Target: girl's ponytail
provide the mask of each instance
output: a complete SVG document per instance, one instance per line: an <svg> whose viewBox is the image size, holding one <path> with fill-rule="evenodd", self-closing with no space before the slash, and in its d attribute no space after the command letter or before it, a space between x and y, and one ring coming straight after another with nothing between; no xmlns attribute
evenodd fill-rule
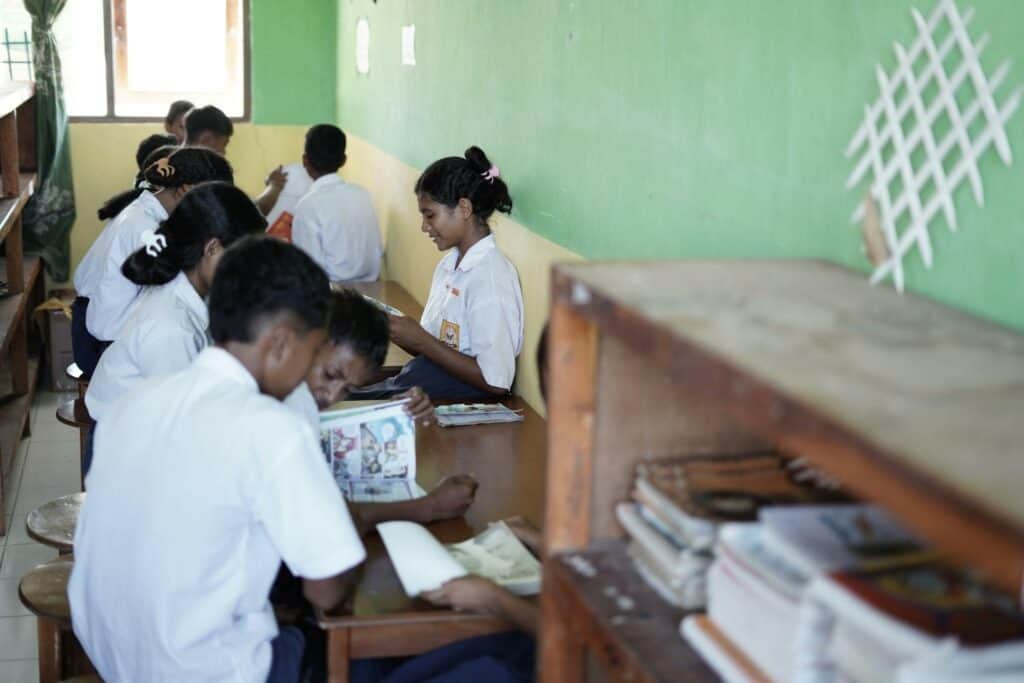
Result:
<svg viewBox="0 0 1024 683"><path fill-rule="evenodd" d="M422 173L415 186L415 194L426 194L435 201L450 207L456 206L460 199L466 198L471 202L474 214L482 226L487 227L487 222L494 212L511 213L513 203L506 184L500 175L500 171L479 147L473 146L466 150L464 157L447 157L434 162Z"/></svg>
<svg viewBox="0 0 1024 683"><path fill-rule="evenodd" d="M129 280L139 285L148 286L166 284L175 278L178 273L191 270L202 260L205 247L213 239L217 239L225 249L235 241L248 234L263 232L266 228L266 220L253 202L244 192L225 182L211 182L198 185L188 192L157 231L144 233L139 248L122 264L122 274Z"/></svg>
<svg viewBox="0 0 1024 683"><path fill-rule="evenodd" d="M150 143L168 136L153 135L146 139L141 143L137 152L137 161L140 169L136 177L135 186L132 190L125 191L107 200L100 208L97 213L99 219L105 221L113 219L139 197L145 188L143 184L144 176L144 170L161 159L166 159L179 148L172 145L164 145L151 149L147 148ZM139 160L139 156L146 151L145 157Z"/></svg>

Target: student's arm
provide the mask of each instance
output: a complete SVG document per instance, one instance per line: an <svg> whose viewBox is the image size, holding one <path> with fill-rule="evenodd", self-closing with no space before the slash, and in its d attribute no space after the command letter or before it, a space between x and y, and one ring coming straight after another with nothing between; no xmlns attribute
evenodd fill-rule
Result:
<svg viewBox="0 0 1024 683"><path fill-rule="evenodd" d="M524 632L537 635L538 611L537 606L509 592L488 579L470 575L449 581L436 591L425 593L421 597L437 605L448 606L458 611L465 611L489 615L508 621Z"/></svg>
<svg viewBox="0 0 1024 683"><path fill-rule="evenodd" d="M426 496L414 500L385 503L354 503L349 506L358 532L362 536L373 530L378 523L390 521L412 521L424 524L440 520L449 519L461 516L473 504L478 483L471 475L454 475L445 479Z"/></svg>
<svg viewBox="0 0 1024 683"><path fill-rule="evenodd" d="M476 359L453 349L431 335L415 320L407 316L397 316L389 315L391 340L412 355L424 355L451 375L485 392L500 396L508 393L508 387L491 386L486 380Z"/></svg>
<svg viewBox="0 0 1024 683"><path fill-rule="evenodd" d="M284 172L282 166L279 166L271 172L265 182L266 186L264 190L257 198L255 203L264 216L268 215L273 209L279 197L285 186L288 174Z"/></svg>
<svg viewBox="0 0 1024 683"><path fill-rule="evenodd" d="M356 569L354 569L323 579L303 579L303 596L315 607L325 611L334 609L340 606L347 600L355 586Z"/></svg>
<svg viewBox="0 0 1024 683"><path fill-rule="evenodd" d="M123 276L120 269L124 259L120 257L120 253L113 253L106 256L101 275L86 311L87 328L92 335L102 341L115 341L126 318L127 311L137 296L140 288Z"/></svg>

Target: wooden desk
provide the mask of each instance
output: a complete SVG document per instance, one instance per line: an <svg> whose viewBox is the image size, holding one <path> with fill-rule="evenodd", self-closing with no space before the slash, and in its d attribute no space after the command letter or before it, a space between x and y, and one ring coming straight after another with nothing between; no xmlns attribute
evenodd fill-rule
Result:
<svg viewBox="0 0 1024 683"><path fill-rule="evenodd" d="M418 321L422 316L423 308L415 298L397 282L391 281L377 281L373 282L343 282L333 283L331 287L338 288L347 287L374 298L395 308ZM395 344L390 344L383 368L384 372L393 373L400 369L413 357Z"/></svg>
<svg viewBox="0 0 1024 683"><path fill-rule="evenodd" d="M520 398L503 399L504 405L525 411L523 423L443 428L435 426L417 429L417 482L428 491L443 477L458 473L471 473L480 481L477 498L464 519L435 523L428 528L444 543L462 541L483 530L489 522L520 514L539 528L543 509L546 456L546 422ZM334 683L347 682L349 659L416 655L461 639L510 629L509 624L490 618L437 608L421 600L407 598L379 537L374 533L365 539L367 558L359 576L350 611L343 614L318 613L319 624L328 633L328 680Z"/></svg>

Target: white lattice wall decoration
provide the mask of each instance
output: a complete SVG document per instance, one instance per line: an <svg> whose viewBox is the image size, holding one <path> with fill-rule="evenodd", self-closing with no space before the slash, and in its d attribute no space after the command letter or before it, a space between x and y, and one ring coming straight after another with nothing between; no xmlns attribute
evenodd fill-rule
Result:
<svg viewBox="0 0 1024 683"><path fill-rule="evenodd" d="M951 231L958 227L952 193L966 180L980 206L985 202L977 161L992 145L1007 166L1013 158L1004 126L1018 108L1024 88L1016 88L1000 105L995 98L1009 71L1009 62L1004 62L988 77L978 59L990 41L987 33L975 44L967 32L973 13L972 8L961 15L954 0L941 0L927 20L915 8L911 11L919 34L909 49L895 43L894 47L898 63L890 75L876 65L876 75L880 91L877 101L865 108L865 117L846 150L847 158L857 157L857 163L847 182L848 189L859 185L865 177L870 177L870 192L877 206L889 257L877 266L871 278L873 284L891 276L898 290L904 289L903 258L916 247L926 267L931 268L933 257L928 228L940 211ZM864 205L860 204L851 219L857 224L864 218Z"/></svg>

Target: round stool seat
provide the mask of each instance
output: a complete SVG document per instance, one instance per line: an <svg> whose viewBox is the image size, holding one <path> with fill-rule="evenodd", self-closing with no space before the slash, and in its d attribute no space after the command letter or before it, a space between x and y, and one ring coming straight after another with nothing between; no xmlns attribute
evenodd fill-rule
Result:
<svg viewBox="0 0 1024 683"><path fill-rule="evenodd" d="M58 406L56 412L56 417L61 423L78 428L87 427L93 424L92 418L90 417L83 398L67 399Z"/></svg>
<svg viewBox="0 0 1024 683"><path fill-rule="evenodd" d="M28 535L33 539L41 543L57 548L64 553L72 549L74 532L80 509L85 499L85 493L76 493L55 499L38 507L28 514L26 521Z"/></svg>
<svg viewBox="0 0 1024 683"><path fill-rule="evenodd" d="M66 373L67 377L73 380L77 381L83 378L83 372L76 363L72 363L66 367Z"/></svg>
<svg viewBox="0 0 1024 683"><path fill-rule="evenodd" d="M73 560L67 555L36 566L22 577L19 586L19 596L24 606L37 616L63 622L70 622L70 609L67 591Z"/></svg>

